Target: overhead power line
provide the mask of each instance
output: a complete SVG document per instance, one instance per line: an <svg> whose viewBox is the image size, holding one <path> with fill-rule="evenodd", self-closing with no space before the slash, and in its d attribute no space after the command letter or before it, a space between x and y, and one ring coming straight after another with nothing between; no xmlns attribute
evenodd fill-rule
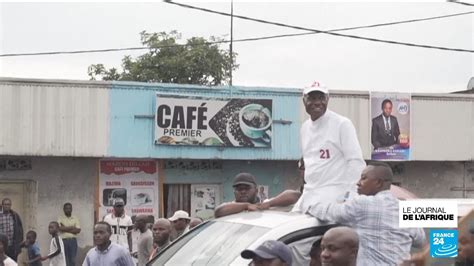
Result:
<svg viewBox="0 0 474 266"><path fill-rule="evenodd" d="M333 31L328 31L315 29L276 22L244 16L234 14L233 17L238 18L245 20L258 22L260 23L283 27L295 29L299 30L310 31L317 33L327 34L339 37L343 37L363 40L375 42L386 43L407 46L425 48L443 50L450 51L465 52L474 53L474 50L463 49L457 48L452 48L437 46L427 45L411 43L389 40L374 38L345 34L337 33ZM221 15L226 16L231 16L231 14L214 10L194 6L175 2L169 1L165 1L166 3L183 7L197 10Z"/></svg>
<svg viewBox="0 0 474 266"><path fill-rule="evenodd" d="M448 2L464 5L474 7L474 4L470 3L463 2L455 0L447 0L447 2Z"/></svg>
<svg viewBox="0 0 474 266"><path fill-rule="evenodd" d="M125 51L136 50L140 50L151 49L148 47L132 47L128 48L117 48L103 49L85 50L63 51L43 52L21 53L16 53L0 54L0 57L7 57L26 56L35 56L50 55L71 54L95 53L108 52Z"/></svg>
<svg viewBox="0 0 474 266"><path fill-rule="evenodd" d="M119 48L99 49L85 50L63 51L42 52L22 53L16 53L0 54L0 57L34 56L52 55L73 54L96 53L139 50L148 50L153 48L145 47L131 47L127 48ZM340 28L328 30L326 32L334 32L381 27L388 26L411 23L453 17L466 15L474 13L474 10L469 12L455 13L446 15L399 21L375 24L351 27ZM308 31L310 32L287 34L273 35L258 37L253 37L233 40L233 42L245 42L265 40L280 38L310 35L319 34L324 32L312 31ZM190 44L176 44L172 45L164 45L156 48L164 48L181 46L185 46ZM208 42L205 44L212 44L229 43L231 40L224 40L220 41Z"/></svg>

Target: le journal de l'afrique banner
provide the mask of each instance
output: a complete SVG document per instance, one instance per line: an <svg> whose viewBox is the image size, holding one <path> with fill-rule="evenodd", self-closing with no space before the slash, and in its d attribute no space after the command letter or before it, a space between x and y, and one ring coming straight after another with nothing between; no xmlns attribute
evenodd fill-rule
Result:
<svg viewBox="0 0 474 266"><path fill-rule="evenodd" d="M245 147L255 147L270 148L272 140L272 99L249 99L237 98L227 99L161 95L157 94L156 99L155 128L155 145L179 145Z"/></svg>

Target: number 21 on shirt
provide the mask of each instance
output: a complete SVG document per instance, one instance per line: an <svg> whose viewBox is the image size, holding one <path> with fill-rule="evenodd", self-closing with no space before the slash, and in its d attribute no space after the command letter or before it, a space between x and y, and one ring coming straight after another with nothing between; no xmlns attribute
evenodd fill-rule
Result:
<svg viewBox="0 0 474 266"><path fill-rule="evenodd" d="M329 149L320 149L320 159L330 159L330 154Z"/></svg>

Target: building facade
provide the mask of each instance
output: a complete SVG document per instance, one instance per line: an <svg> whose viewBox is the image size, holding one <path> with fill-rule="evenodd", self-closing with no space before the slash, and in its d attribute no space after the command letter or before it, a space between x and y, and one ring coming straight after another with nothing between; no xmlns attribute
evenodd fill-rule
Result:
<svg viewBox="0 0 474 266"><path fill-rule="evenodd" d="M122 197L134 207L127 210L132 215L146 213L168 218L176 209L186 209L194 215L208 216L217 204L233 200L232 178L240 172L252 172L268 196L273 196L285 189L298 189L303 181L297 170L296 161L300 158L299 129L306 116L302 103L301 90L294 88L224 87L209 87L189 85L80 81L14 79L3 77L0 81L0 119L2 126L0 133L0 197L12 197L14 209L18 210L25 221L25 229L37 230L41 248L47 251L48 221L56 220L65 202L73 203L73 212L81 221L83 229L78 242L83 254L92 246L92 231L94 222L110 209L114 198ZM423 197L470 198L474 196L474 96L459 94L412 94L411 160L390 162L396 175L396 182ZM254 102L271 110L271 127L267 127L260 140L239 146L239 141L231 137L222 145L217 145L208 139L197 145L198 138L181 139L181 144L165 145L159 143L162 136L157 125L157 108L163 104L177 106L196 99L202 101L203 106L220 106L221 110L232 110L241 120L242 114L232 109L229 101L239 99L241 108ZM371 155L370 132L370 102L369 92L331 91L329 108L349 118L355 126L365 159L369 160ZM178 124L189 122L171 114L169 118ZM220 126L230 132L230 121ZM215 122L224 121L228 116Z"/></svg>

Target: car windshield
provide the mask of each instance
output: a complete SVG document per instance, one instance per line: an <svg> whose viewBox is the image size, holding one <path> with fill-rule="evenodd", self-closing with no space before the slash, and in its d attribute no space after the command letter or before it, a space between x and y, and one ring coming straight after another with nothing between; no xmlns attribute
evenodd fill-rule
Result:
<svg viewBox="0 0 474 266"><path fill-rule="evenodd" d="M241 252L269 230L269 228L243 224L215 221L210 221L183 236L160 254L157 259L150 264L155 266L162 265L228 265L238 257Z"/></svg>

